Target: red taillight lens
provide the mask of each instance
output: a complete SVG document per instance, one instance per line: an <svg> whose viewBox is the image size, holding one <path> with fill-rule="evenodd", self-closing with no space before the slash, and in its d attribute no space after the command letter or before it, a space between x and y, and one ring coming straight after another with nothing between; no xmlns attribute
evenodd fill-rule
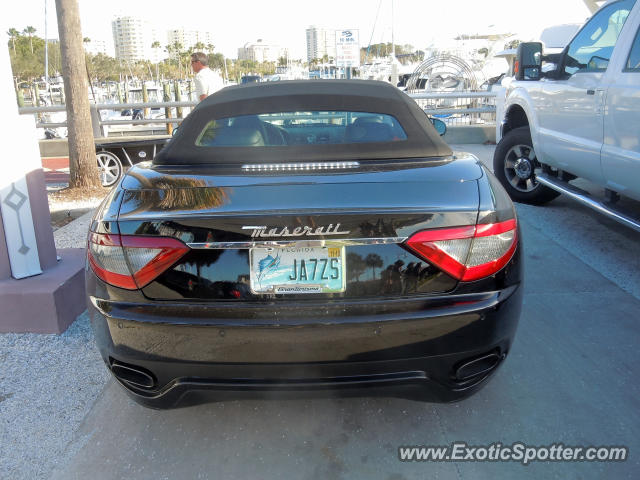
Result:
<svg viewBox="0 0 640 480"><path fill-rule="evenodd" d="M412 250L428 261L457 279L463 281L471 281L480 279L494 274L503 268L513 255L517 242L517 231L515 218L501 223L476 225L442 229L437 229L418 232L407 240L406 245Z"/></svg>
<svg viewBox="0 0 640 480"><path fill-rule="evenodd" d="M118 287L131 290L142 288L151 282L170 267L190 249L178 239L163 237L146 237L126 235L90 233L87 252L90 265L97 276L105 282Z"/></svg>

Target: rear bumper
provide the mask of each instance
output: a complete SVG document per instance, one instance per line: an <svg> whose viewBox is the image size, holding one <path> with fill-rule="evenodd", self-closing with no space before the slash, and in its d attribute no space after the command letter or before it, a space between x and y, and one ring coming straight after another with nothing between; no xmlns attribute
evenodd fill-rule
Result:
<svg viewBox="0 0 640 480"><path fill-rule="evenodd" d="M152 408L169 408L205 402L246 398L292 398L329 396L334 397L372 395L389 396L437 402L453 402L467 397L479 390L499 367L506 356L508 341L491 351L501 352L500 359L491 370L469 380L457 382L439 377L466 359L481 355L486 352L466 352L454 355L374 362L343 362L334 364L259 365L234 366L208 365L203 372L204 377L192 376L179 377L158 390L144 390L131 385L117 377L116 379L136 402ZM190 370L192 374L198 367L191 365L182 365L184 371ZM258 379L244 376L257 374L265 377ZM156 364L157 369L163 366Z"/></svg>
<svg viewBox="0 0 640 480"><path fill-rule="evenodd" d="M89 310L99 348L109 369L116 363L134 366L150 373L154 380L153 387L142 388L115 376L136 401L154 407L170 407L189 399L235 397L265 392L301 392L329 390L334 394L360 392L362 387L372 387L368 392L379 391L449 402L469 395L482 386L508 352L515 333L522 303L522 287L517 284L492 292L378 301L316 304L305 302L285 308L272 304L246 306L190 304L178 305L124 303L90 298ZM490 368L471 378L458 379L455 372L463 363L489 353L495 354L496 361Z"/></svg>

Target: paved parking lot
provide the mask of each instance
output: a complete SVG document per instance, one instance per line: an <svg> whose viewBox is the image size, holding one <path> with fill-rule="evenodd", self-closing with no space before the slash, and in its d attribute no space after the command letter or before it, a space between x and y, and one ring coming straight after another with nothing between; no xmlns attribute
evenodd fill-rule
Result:
<svg viewBox="0 0 640 480"><path fill-rule="evenodd" d="M457 404L439 405L394 398L336 398L245 400L227 401L169 411L154 411L138 406L127 398L118 385L110 379L59 459L52 476L57 479L86 478L104 479L119 478L315 478L319 479L508 478L636 478L640 467L638 432L640 428L640 352L640 235L560 197L544 208L518 205L526 252L525 303L517 337L509 358L487 387L473 397ZM400 463L396 449L402 445L445 445L461 440L471 445L510 444L518 441L531 445L623 445L629 448L630 458L624 463L536 463L525 467L519 463L473 462L443 463ZM473 151L484 161L489 163L494 146L464 145L459 148Z"/></svg>

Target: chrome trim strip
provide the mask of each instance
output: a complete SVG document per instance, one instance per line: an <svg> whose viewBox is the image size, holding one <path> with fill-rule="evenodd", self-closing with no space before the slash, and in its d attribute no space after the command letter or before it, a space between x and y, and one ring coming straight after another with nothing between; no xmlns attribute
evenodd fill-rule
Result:
<svg viewBox="0 0 640 480"><path fill-rule="evenodd" d="M257 241L235 242L217 242L195 243L186 243L191 249L237 249L260 248L289 247L317 247L367 245L394 244L402 243L409 237L387 237L383 238L367 238L345 239L329 239L286 241Z"/></svg>

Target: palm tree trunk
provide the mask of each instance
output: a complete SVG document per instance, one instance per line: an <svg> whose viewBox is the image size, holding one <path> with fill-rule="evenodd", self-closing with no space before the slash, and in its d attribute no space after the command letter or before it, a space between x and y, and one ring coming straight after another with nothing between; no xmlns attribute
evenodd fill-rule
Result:
<svg viewBox="0 0 640 480"><path fill-rule="evenodd" d="M59 34L66 103L70 173L70 184L72 188L101 187L95 155L95 147L90 112L85 58L84 54L78 5L78 0L56 0L57 21Z"/></svg>

